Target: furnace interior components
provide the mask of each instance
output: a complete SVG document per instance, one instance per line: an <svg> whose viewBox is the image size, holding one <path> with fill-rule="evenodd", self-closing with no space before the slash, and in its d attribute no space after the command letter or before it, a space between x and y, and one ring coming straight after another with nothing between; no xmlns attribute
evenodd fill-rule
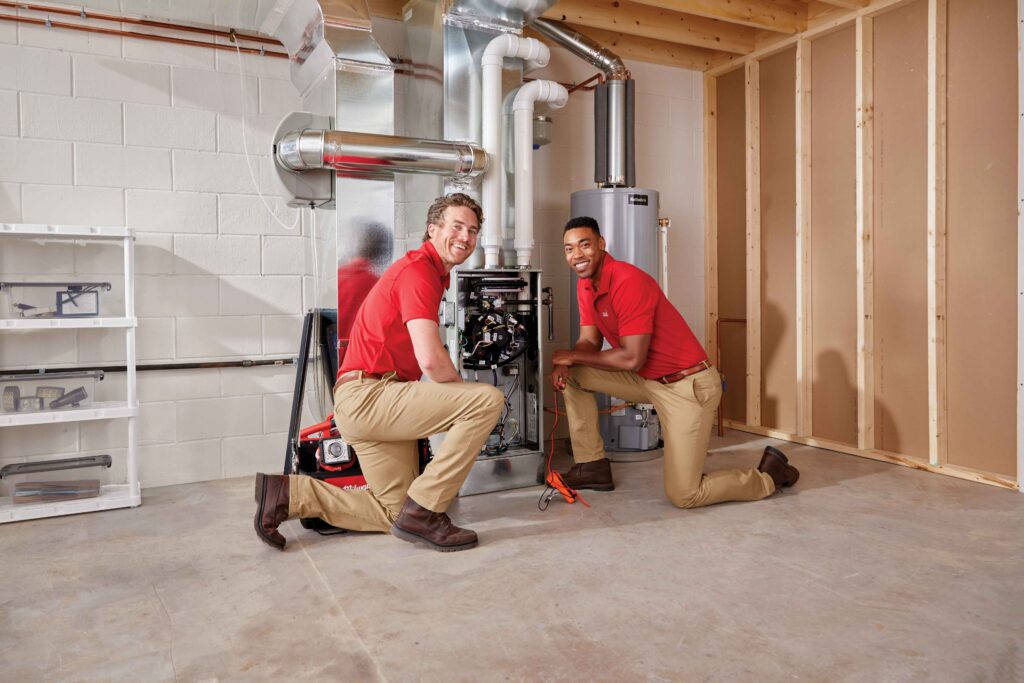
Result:
<svg viewBox="0 0 1024 683"><path fill-rule="evenodd" d="M522 355L529 346L529 332L523 321L534 316L529 311L520 313L510 309L523 304L532 305L532 301L522 299L527 286L526 281L520 278L490 278L476 281L471 287L466 303L465 322L460 344L464 369L492 369L504 366Z"/></svg>

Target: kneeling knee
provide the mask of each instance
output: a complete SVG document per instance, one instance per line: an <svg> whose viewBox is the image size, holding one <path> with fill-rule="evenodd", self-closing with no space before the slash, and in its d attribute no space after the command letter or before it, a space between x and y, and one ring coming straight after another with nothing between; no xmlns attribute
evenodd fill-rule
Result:
<svg viewBox="0 0 1024 683"><path fill-rule="evenodd" d="M691 492L673 493L667 493L669 500L676 508L687 509L698 507L699 503L699 491L695 490Z"/></svg>
<svg viewBox="0 0 1024 683"><path fill-rule="evenodd" d="M499 389L493 386L485 385L486 390L483 396L483 405L490 411L499 414L505 402L504 393Z"/></svg>

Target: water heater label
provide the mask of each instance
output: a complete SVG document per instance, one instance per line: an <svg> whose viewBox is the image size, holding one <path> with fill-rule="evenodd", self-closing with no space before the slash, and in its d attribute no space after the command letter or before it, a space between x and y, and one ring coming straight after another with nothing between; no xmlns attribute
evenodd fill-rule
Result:
<svg viewBox="0 0 1024 683"><path fill-rule="evenodd" d="M630 194L628 197L628 203L631 205L637 205L648 206L648 195L644 194Z"/></svg>

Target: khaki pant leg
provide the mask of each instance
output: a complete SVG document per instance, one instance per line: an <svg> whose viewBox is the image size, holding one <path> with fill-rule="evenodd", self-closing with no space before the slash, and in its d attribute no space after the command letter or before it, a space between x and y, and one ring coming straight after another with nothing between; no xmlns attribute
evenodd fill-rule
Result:
<svg viewBox="0 0 1024 683"><path fill-rule="evenodd" d="M358 449L379 448L383 459L387 454L387 444L418 439L433 434L448 432L444 442L423 473L408 485L407 495L420 505L436 512L444 512L457 494L487 438L495 426L504 403L504 394L493 386L475 383L400 382L386 379L381 381L357 380L341 385L338 390L335 417L340 433ZM400 488L397 484L392 490L397 494Z"/></svg>
<svg viewBox="0 0 1024 683"><path fill-rule="evenodd" d="M723 470L704 475L703 470L713 422L721 394L721 379L716 369L712 368L666 386L651 380L647 382L662 426L665 444L664 463L664 484L667 497L676 507L689 508L704 506L726 501L748 501L761 499L774 492L774 484L769 476L756 470Z"/></svg>
<svg viewBox="0 0 1024 683"><path fill-rule="evenodd" d="M570 369L570 378L563 392L574 459L578 464L599 460L605 457L604 443L599 427L599 414L594 392L604 393L630 402L649 402L650 398L644 386L644 380L634 373L625 371L609 371L583 366L575 366Z"/></svg>

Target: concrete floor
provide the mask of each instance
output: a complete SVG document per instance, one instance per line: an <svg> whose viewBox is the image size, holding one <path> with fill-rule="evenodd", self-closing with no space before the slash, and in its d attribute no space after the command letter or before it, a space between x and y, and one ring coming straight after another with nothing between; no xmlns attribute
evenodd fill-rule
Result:
<svg viewBox="0 0 1024 683"><path fill-rule="evenodd" d="M353 534L323 538L291 521L284 525L289 547L282 554L258 542L252 528L252 478L146 490L142 508L0 526L0 681L33 681L540 681L1023 681L1024 666L1024 496L1014 492L791 444L781 445L803 473L798 487L758 503L727 504L693 511L672 509L660 491L661 461L615 465L616 492L589 494L590 509L555 501L546 512L537 511L538 488L461 499L452 511L454 519L481 532L481 547L452 555L431 552L383 535ZM708 469L754 465L767 440L733 432L714 443Z"/></svg>

